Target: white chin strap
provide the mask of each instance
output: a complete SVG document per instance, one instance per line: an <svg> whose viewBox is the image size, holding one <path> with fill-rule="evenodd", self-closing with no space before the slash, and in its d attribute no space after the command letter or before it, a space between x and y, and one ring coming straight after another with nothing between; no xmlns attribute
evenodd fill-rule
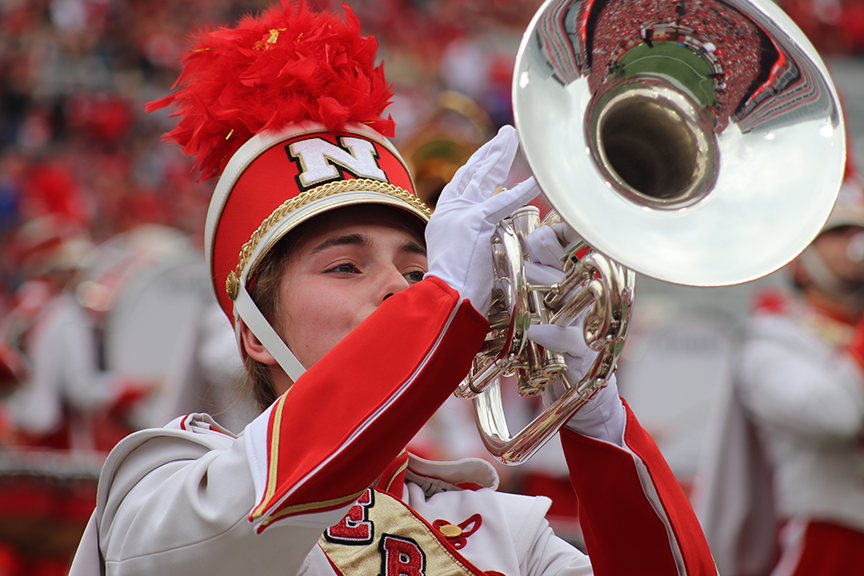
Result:
<svg viewBox="0 0 864 576"><path fill-rule="evenodd" d="M235 312L246 324L252 332L275 359L278 364L295 383L307 369L299 361L263 315L255 304L242 282L240 282L239 292L234 303Z"/></svg>

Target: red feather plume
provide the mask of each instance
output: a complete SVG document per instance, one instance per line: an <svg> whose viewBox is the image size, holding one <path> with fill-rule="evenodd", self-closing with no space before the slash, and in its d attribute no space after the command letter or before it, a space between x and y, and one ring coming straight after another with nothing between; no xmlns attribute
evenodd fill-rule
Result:
<svg viewBox="0 0 864 576"><path fill-rule="evenodd" d="M377 42L373 36L360 36L360 22L347 5L343 6L346 16L344 21L330 12L314 12L301 3L283 0L281 6L271 7L258 16L245 16L235 28L204 29L194 35L192 48L182 61L183 69L173 88L181 88L167 97L146 104L147 112L174 105L178 109L171 116L181 116L176 128L162 138L180 144L184 154L196 157L195 165L202 173L202 180L220 175L231 156L251 137L262 131L279 130L292 123L315 120L331 131L339 131L350 121L367 124L385 136L392 137L395 125L391 117L381 117L392 96L381 65L375 66Z"/></svg>

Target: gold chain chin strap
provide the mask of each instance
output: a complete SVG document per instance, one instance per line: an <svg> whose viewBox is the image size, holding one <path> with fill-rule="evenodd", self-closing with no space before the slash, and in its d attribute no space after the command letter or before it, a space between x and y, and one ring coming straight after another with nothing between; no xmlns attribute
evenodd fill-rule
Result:
<svg viewBox="0 0 864 576"><path fill-rule="evenodd" d="M408 204L413 208L426 215L427 219L431 214L431 210L423 203L414 196L400 187L381 181L369 179L351 179L332 182L304 192L295 197L288 200L276 209L271 214L252 235L249 241L244 244L239 254L237 268L229 272L226 282L227 292L232 301L236 299L239 289L239 279L252 254L263 236L279 221L292 212L314 201L340 193L358 191L378 192L394 197Z"/></svg>

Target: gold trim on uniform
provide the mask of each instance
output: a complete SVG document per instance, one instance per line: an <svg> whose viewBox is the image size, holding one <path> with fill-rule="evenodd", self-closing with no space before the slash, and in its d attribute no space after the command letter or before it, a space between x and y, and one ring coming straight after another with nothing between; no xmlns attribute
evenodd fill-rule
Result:
<svg viewBox="0 0 864 576"><path fill-rule="evenodd" d="M406 470L408 466L408 460L406 459L404 463L397 468L391 476L386 485L385 490L389 493L394 481L396 481L400 474Z"/></svg>
<svg viewBox="0 0 864 576"><path fill-rule="evenodd" d="M279 434L282 413L284 406L286 395L282 395L277 401L274 407L274 413L272 421L272 431L268 453L268 461L267 484L264 495L261 502L253 512L252 518L256 519L264 514L266 506L275 493L277 484L278 462Z"/></svg>
<svg viewBox="0 0 864 576"><path fill-rule="evenodd" d="M363 489L355 494L328 500L290 506L282 509L268 517L261 525L260 529L262 530L274 522L286 516L294 514L308 511L340 506L357 500L367 489Z"/></svg>
<svg viewBox="0 0 864 576"><path fill-rule="evenodd" d="M413 547L421 554L424 561L424 573L439 576L486 576L485 572L473 565L452 548L439 532L432 527L405 503L385 492L376 489L371 506L366 506L364 519L372 524L373 539L369 542L345 543L330 541L323 534L318 543L330 561L346 576L374 574L387 576L383 553L388 538L394 538Z"/></svg>
<svg viewBox="0 0 864 576"><path fill-rule="evenodd" d="M261 501L251 514L251 519L255 520L263 516L271 505L271 501L275 494L278 486L278 473L281 420L284 406L288 395L286 394L280 397L275 404L272 419L272 429L268 457L268 463L267 484L264 495ZM260 530L264 528L273 522L287 515L346 504L356 500L367 489L363 489L357 493L332 499L301 504L286 507L270 515L262 524Z"/></svg>

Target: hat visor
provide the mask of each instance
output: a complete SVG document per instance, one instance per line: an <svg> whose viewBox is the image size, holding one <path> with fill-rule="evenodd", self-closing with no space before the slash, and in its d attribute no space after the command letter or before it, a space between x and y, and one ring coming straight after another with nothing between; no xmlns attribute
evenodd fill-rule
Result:
<svg viewBox="0 0 864 576"><path fill-rule="evenodd" d="M316 217L333 210L352 206L369 205L389 206L397 209L417 219L423 229L430 218L430 212L422 203L406 201L400 197L386 193L369 190L353 190L340 192L318 198L302 204L289 212L282 218L277 217L268 225L267 221L261 226L264 230L256 242L256 233L250 242L251 248L239 278L240 282L246 283L266 254L288 233L300 225ZM273 216L277 216L280 210L276 210Z"/></svg>

